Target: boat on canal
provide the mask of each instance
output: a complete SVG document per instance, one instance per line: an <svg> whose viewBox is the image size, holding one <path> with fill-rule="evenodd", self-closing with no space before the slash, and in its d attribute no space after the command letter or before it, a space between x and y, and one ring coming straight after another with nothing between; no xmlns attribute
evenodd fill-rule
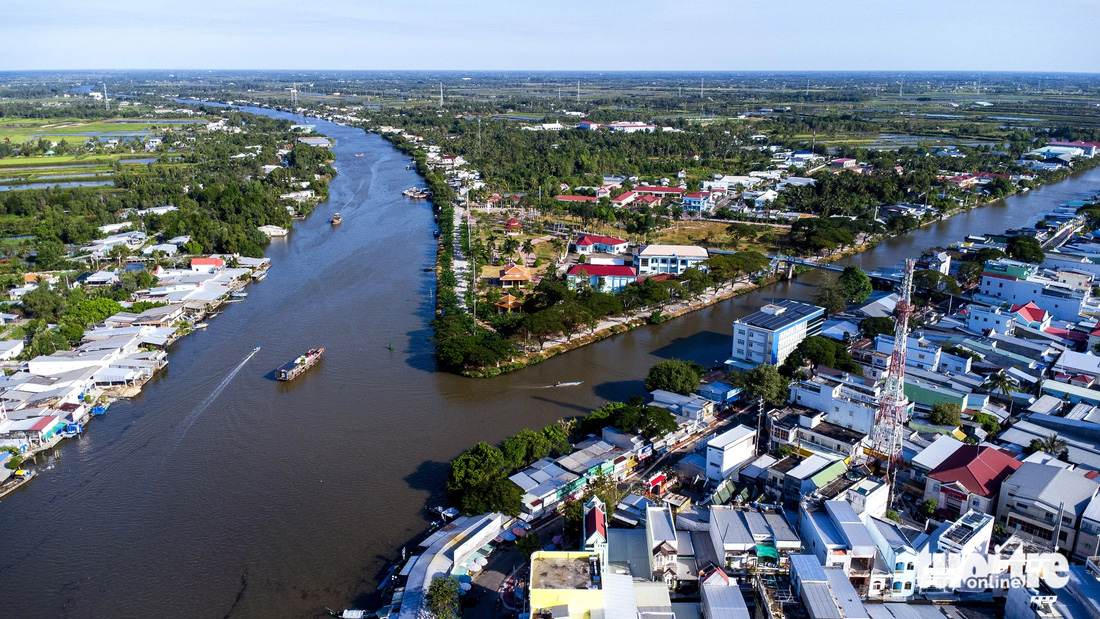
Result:
<svg viewBox="0 0 1100 619"><path fill-rule="evenodd" d="M583 381L573 381L567 382L557 381L554 386L556 387L560 387L575 386L579 385L583 383Z"/></svg>
<svg viewBox="0 0 1100 619"><path fill-rule="evenodd" d="M290 381L297 377L314 365L321 359L326 348L320 347L311 350L292 361L285 364L276 370L276 379L280 381Z"/></svg>
<svg viewBox="0 0 1100 619"><path fill-rule="evenodd" d="M342 217L340 213L336 212L330 220L330 223L334 226L340 225L342 221Z"/></svg>

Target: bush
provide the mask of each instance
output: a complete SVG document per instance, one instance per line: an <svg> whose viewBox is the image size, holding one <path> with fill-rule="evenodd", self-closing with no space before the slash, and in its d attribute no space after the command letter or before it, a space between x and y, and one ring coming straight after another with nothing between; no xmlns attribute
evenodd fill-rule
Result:
<svg viewBox="0 0 1100 619"><path fill-rule="evenodd" d="M930 422L934 425L942 426L959 427L961 420L961 411L960 407L957 403L940 402L933 405L930 415Z"/></svg>

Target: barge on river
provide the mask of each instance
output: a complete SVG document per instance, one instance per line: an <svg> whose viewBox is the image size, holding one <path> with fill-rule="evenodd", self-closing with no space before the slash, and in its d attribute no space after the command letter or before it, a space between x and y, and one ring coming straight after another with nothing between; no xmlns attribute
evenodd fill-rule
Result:
<svg viewBox="0 0 1100 619"><path fill-rule="evenodd" d="M294 379L314 365L320 360L325 350L324 346L311 350L292 361L285 364L276 370L276 379L280 381L289 381Z"/></svg>

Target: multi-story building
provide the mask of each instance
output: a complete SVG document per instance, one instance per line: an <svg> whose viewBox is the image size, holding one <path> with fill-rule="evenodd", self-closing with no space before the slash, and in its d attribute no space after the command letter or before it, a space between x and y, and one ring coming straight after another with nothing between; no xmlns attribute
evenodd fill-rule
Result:
<svg viewBox="0 0 1100 619"><path fill-rule="evenodd" d="M714 482L719 482L727 478L743 464L751 460L755 453L757 431L744 425L739 425L733 429L713 437L707 441L706 456L706 474L708 479Z"/></svg>
<svg viewBox="0 0 1100 619"><path fill-rule="evenodd" d="M732 355L727 364L746 366L765 364L780 365L805 338L819 335L824 321L824 308L793 300L781 300L734 322L733 329Z"/></svg>
<svg viewBox="0 0 1100 619"><path fill-rule="evenodd" d="M838 458L848 461L858 459L867 445L867 435L826 421L827 414L819 411L791 406L780 411L769 413L770 427L771 451L788 444L800 455L820 454L832 458Z"/></svg>
<svg viewBox="0 0 1100 619"><path fill-rule="evenodd" d="M929 535L920 540L917 549L917 566L916 581L919 589L931 588L951 590L962 586L964 573L952 566L963 565L968 557L975 554L987 555L995 522L994 515L971 510L954 522L945 522ZM942 559L942 563L933 559L938 556Z"/></svg>
<svg viewBox="0 0 1100 619"><path fill-rule="evenodd" d="M702 263L710 257L705 248L694 246L657 245L648 245L636 249L633 255L633 261L639 275L645 275L666 274L679 275L689 268L694 268L705 271L706 267Z"/></svg>
<svg viewBox="0 0 1100 619"><path fill-rule="evenodd" d="M794 382L791 386L790 403L826 413L827 422L867 435L872 432L879 408L880 384L874 380L838 372L830 372L823 368L819 368L812 377Z"/></svg>
<svg viewBox="0 0 1100 619"><path fill-rule="evenodd" d="M1022 305L1032 302L1040 308L1048 312L1057 320L1076 321L1091 298L1091 288L1079 286L1076 280L1071 281L1060 277L1056 272L1042 271L1035 265L1009 260L999 260L988 262L982 275L979 295L990 300L996 300L1014 305Z"/></svg>
<svg viewBox="0 0 1100 619"><path fill-rule="evenodd" d="M846 501L833 500L820 503L804 502L800 505L800 536L804 548L814 554L823 567L840 567L861 596L874 596L885 590L890 574L875 571L875 560L877 548L865 524Z"/></svg>
<svg viewBox="0 0 1100 619"><path fill-rule="evenodd" d="M1025 461L1001 486L1001 493L997 508L998 521L1007 529L1026 539L1054 546L1068 556L1087 558L1078 553L1077 535L1087 508L1100 490L1100 484L1075 470Z"/></svg>
<svg viewBox="0 0 1100 619"><path fill-rule="evenodd" d="M892 521L872 517L867 520L867 529L887 566L888 571L892 571L891 582L887 591L883 592L884 596L894 598L910 598L916 591L917 569L917 551L903 533L898 525Z"/></svg>
<svg viewBox="0 0 1100 619"><path fill-rule="evenodd" d="M710 542L718 556L721 566L734 570L748 569L759 564L774 567L786 567L789 554L799 552L800 540L781 513L760 512L736 509L728 506L712 506L709 513L709 530Z"/></svg>

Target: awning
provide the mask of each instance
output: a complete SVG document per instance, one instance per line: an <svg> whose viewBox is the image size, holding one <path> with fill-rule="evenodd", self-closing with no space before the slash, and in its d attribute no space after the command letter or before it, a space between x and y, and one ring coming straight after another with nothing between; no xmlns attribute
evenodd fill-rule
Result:
<svg viewBox="0 0 1100 619"><path fill-rule="evenodd" d="M756 551L757 557L761 559L768 558L778 562L778 554L777 550L774 546L757 544L756 547Z"/></svg>

